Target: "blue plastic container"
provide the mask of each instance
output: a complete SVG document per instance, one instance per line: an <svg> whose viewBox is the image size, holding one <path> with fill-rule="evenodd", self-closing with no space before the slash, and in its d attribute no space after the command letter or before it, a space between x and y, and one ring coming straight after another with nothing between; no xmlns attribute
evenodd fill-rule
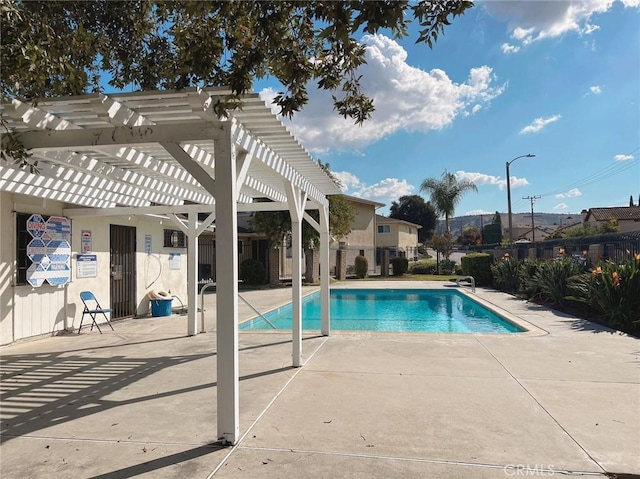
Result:
<svg viewBox="0 0 640 479"><path fill-rule="evenodd" d="M150 300L151 304L151 311L152 317L156 317L169 316L172 314L172 304L173 298L167 299L154 299Z"/></svg>

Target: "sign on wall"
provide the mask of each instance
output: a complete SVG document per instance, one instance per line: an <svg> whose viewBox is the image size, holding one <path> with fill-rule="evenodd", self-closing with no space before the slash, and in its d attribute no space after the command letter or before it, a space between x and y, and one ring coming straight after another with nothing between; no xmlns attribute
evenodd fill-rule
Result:
<svg viewBox="0 0 640 479"><path fill-rule="evenodd" d="M81 233L81 252L84 254L92 251L92 235L91 231L87 230L82 230Z"/></svg>
<svg viewBox="0 0 640 479"><path fill-rule="evenodd" d="M97 277L97 255L93 254L79 254L76 258L76 274L77 278L92 278Z"/></svg>
<svg viewBox="0 0 640 479"><path fill-rule="evenodd" d="M170 270L180 270L181 268L181 254L177 253L170 253L169 256L169 260Z"/></svg>
<svg viewBox="0 0 640 479"><path fill-rule="evenodd" d="M45 281L51 285L57 286L66 284L70 281L71 233L71 221L66 217L52 216L46 222L40 214L32 214L26 222L26 228L33 239L27 246L27 255L32 262L26 273L27 282L34 287L40 287Z"/></svg>

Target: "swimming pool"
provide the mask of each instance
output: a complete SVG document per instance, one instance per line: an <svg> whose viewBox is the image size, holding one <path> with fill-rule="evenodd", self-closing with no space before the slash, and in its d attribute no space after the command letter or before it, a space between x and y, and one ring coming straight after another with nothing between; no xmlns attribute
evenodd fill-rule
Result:
<svg viewBox="0 0 640 479"><path fill-rule="evenodd" d="M504 319L460 292L449 290L403 289L384 290L368 289L338 289L331 291L330 300L331 329L339 331L433 332L470 333L515 333L525 331L516 325ZM240 324L240 330L263 330L274 329L269 323L277 329L292 329L292 304L288 304L264 315L268 323L262 318L258 317ZM316 292L302 299L302 330L321 330L320 292Z"/></svg>

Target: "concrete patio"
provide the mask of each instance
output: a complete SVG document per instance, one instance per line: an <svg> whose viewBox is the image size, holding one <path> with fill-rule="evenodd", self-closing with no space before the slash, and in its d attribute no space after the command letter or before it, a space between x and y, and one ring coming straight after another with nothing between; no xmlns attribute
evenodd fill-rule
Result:
<svg viewBox="0 0 640 479"><path fill-rule="evenodd" d="M186 316L134 319L114 323L115 332L81 332L2 347L0 474L7 478L122 478L131 477L176 478L418 477L469 478L572 476L605 477L605 473L640 474L640 343L638 339L528 303L502 293L478 288L477 297L531 324L533 333L507 335L370 333L303 336L305 367L291 369L291 332L240 332L240 375L241 439L235 447L220 447L216 442L216 371L215 294L205 295L205 333L186 338ZM290 301L291 288L241 293L261 312ZM447 287L436 283L366 282L366 287ZM255 315L240 302L241 320ZM346 285L361 287L363 283L352 281Z"/></svg>

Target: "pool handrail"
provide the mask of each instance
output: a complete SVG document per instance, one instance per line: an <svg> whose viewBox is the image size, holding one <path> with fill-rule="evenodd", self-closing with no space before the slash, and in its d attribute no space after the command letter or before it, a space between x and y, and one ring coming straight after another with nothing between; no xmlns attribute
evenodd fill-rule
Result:
<svg viewBox="0 0 640 479"><path fill-rule="evenodd" d="M277 329L275 325L270 321L261 313L255 308L239 293L238 294L238 298L239 298L262 319L273 329Z"/></svg>
<svg viewBox="0 0 640 479"><path fill-rule="evenodd" d="M472 277L474 276L458 276L456 279L456 283L459 288L460 286L460 281L463 280L470 280L471 282L471 284L472 292L475 293L475 279Z"/></svg>
<svg viewBox="0 0 640 479"><path fill-rule="evenodd" d="M200 333L206 332L204 326L204 294L205 290L212 287L216 287L216 282L208 282L203 285L200 291L201 301L201 308ZM236 295L259 316L273 329L277 329L276 326L255 308L239 293Z"/></svg>

